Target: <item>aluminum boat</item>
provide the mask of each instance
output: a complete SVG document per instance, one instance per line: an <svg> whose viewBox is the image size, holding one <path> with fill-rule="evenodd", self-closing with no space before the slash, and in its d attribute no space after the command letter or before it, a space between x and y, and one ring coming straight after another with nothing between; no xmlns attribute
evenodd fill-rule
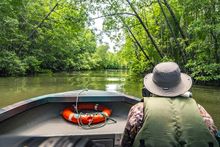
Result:
<svg viewBox="0 0 220 147"><path fill-rule="evenodd" d="M73 140L77 138L86 138L101 145L108 147L120 146L120 141L122 137L127 118L128 113L131 106L140 101L140 98L130 96L120 93L95 90L78 90L74 91L45 95L29 99L16 103L0 109L0 146L30 146L39 145L43 143L48 143L48 138L50 143L56 146L56 143L64 142L64 143L68 142L64 140ZM74 124L64 119L61 114L65 107L70 107L76 103L95 103L103 105L107 107L112 110L112 114L106 122L103 122L106 124L99 127L85 129L77 124ZM71 143L72 141L68 141Z"/></svg>

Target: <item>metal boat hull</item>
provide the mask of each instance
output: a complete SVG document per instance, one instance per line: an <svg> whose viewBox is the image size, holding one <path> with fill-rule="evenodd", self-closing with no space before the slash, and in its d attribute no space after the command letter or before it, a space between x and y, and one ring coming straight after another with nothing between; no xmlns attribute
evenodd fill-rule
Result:
<svg viewBox="0 0 220 147"><path fill-rule="evenodd" d="M121 137L123 133L126 122L128 112L131 106L136 103L140 101L140 99L122 94L119 93L102 91L92 90L84 91L80 90L78 91L73 91L42 96L26 100L4 108L0 112L0 147L2 142L1 140L6 138L12 141L7 142L16 144L16 141L29 138L33 138L60 137L64 137L68 136L73 137L84 137L104 143L107 146L119 146ZM113 110L112 112L111 118L117 122L114 122L110 120L102 127L94 129L84 129L73 123L64 120L60 114L65 107L75 104L78 95L79 99L79 102L90 102L102 104Z"/></svg>

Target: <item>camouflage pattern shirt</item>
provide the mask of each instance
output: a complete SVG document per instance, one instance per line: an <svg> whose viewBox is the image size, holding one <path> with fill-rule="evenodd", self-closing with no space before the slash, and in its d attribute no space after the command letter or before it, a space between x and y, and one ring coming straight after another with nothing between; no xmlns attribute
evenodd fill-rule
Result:
<svg viewBox="0 0 220 147"><path fill-rule="evenodd" d="M130 147L132 146L136 135L141 128L144 122L143 118L144 112L143 113L144 108L144 104L145 103L142 102L138 103L131 108L129 112L126 126L124 131L124 135L121 143L122 147ZM216 132L217 132L217 128L214 124L214 122L212 118L208 113L202 106L198 104L198 108L201 115L202 116L205 123L212 135L215 136Z"/></svg>

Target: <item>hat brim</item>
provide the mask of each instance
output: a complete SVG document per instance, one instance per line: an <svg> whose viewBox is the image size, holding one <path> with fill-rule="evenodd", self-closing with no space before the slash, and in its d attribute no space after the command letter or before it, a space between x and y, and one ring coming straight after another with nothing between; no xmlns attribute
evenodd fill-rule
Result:
<svg viewBox="0 0 220 147"><path fill-rule="evenodd" d="M154 83L152 79L153 79L152 76L153 78L153 73L149 73L151 74L147 74L144 78L144 84L146 89L152 93L158 95L158 96L175 97L185 93L186 92L190 89L192 85L192 81L191 77L186 74L182 73L181 74L181 79L178 85L174 87L172 87L168 89L164 88L165 87L160 87Z"/></svg>

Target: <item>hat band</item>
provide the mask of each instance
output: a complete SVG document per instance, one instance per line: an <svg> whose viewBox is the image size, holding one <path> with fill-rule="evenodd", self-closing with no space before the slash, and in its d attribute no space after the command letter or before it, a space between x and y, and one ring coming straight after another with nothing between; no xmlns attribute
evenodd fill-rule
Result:
<svg viewBox="0 0 220 147"><path fill-rule="evenodd" d="M165 80L158 80L154 78L153 77L153 82L158 86L162 88L169 88L177 86L180 82L180 79L170 80L171 81Z"/></svg>

